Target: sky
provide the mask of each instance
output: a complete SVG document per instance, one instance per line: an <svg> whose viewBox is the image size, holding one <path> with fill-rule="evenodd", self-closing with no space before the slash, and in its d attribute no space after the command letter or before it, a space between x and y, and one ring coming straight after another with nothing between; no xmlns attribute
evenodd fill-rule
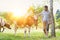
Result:
<svg viewBox="0 0 60 40"><path fill-rule="evenodd" d="M30 6L34 4L36 6L40 5L41 6L48 5L49 7L49 1L47 0L48 3L44 3L47 1L43 0L0 0L0 12L7 11L5 12L10 12L19 13L17 12L22 13L26 13L26 12L29 7ZM56 10L57 9L59 8L60 9L59 3L58 2L54 2L54 13ZM57 6L56 7L56 5L57 5Z"/></svg>

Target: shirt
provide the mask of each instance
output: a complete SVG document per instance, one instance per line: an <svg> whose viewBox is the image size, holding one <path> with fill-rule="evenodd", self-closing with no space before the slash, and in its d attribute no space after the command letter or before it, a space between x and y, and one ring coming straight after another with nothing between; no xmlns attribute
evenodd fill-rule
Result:
<svg viewBox="0 0 60 40"><path fill-rule="evenodd" d="M49 11L42 11L42 13L40 14L42 17L42 21L49 21L49 13L50 15Z"/></svg>

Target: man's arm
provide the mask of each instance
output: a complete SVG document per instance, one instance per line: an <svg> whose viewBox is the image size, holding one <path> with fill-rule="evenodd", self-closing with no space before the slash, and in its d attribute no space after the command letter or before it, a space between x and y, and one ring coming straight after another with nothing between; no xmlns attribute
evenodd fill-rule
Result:
<svg viewBox="0 0 60 40"><path fill-rule="evenodd" d="M42 12L38 14L36 15L38 16L42 16Z"/></svg>
<svg viewBox="0 0 60 40"><path fill-rule="evenodd" d="M36 14L38 16L42 16L44 11L40 12L42 13Z"/></svg>

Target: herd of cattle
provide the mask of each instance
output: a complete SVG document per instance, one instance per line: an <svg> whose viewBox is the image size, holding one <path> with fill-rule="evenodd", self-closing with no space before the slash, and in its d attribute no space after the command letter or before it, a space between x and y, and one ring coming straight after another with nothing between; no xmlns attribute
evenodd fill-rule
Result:
<svg viewBox="0 0 60 40"><path fill-rule="evenodd" d="M30 27L31 29L32 25L35 25L36 26L36 30L38 25L38 20L37 16L27 16L29 17L24 17L20 18L16 21L14 21L15 26L14 30L15 32L16 34L16 32L19 27L28 28L29 30L28 31L30 35ZM3 27L9 28L7 29L11 29L11 27L9 23L7 22L2 18L0 18L0 28L0 32L3 32L5 28ZM25 28L24 33L25 35L27 30ZM2 31L1 29L2 27L3 29Z"/></svg>

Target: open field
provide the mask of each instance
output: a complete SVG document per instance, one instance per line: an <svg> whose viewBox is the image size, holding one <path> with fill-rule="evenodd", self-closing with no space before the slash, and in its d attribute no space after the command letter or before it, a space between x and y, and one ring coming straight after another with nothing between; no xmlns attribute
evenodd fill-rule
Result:
<svg viewBox="0 0 60 40"><path fill-rule="evenodd" d="M24 33L22 32L18 32L15 36L13 32L6 32L0 33L0 40L60 40L60 31L58 29L56 32L56 37L55 38L51 38L47 37L49 38L45 37L45 36L43 32L41 32L35 31L31 32L31 38L30 36L29 38L27 33L25 38L24 35ZM50 35L50 34L49 33L49 35Z"/></svg>

